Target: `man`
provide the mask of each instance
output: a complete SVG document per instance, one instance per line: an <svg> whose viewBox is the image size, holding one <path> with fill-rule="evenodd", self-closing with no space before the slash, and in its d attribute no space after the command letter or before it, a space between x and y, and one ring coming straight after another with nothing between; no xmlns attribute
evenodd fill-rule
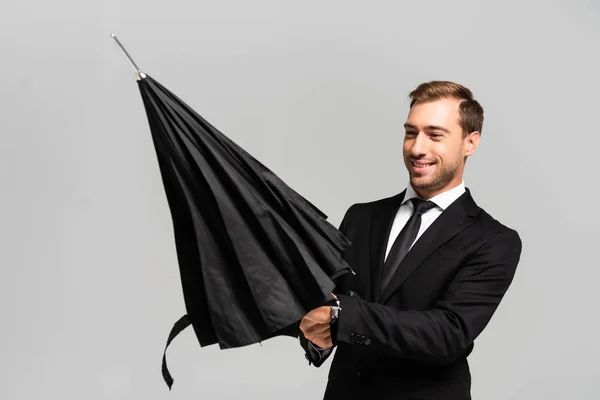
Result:
<svg viewBox="0 0 600 400"><path fill-rule="evenodd" d="M411 102L405 129L403 157L411 181L406 189L394 196L376 201L352 205L345 214L339 230L353 242L342 256L355 271L336 280L336 306L323 306L309 312L300 323L300 340L309 362L319 368L337 346L330 370L324 399L423 399L466 400L471 398L471 378L467 357L472 351L474 341L487 325L512 281L520 258L522 243L517 232L499 222L476 204L462 178L467 158L476 152L482 131L483 110L469 89L452 82L434 81L422 84L410 93Z"/></svg>

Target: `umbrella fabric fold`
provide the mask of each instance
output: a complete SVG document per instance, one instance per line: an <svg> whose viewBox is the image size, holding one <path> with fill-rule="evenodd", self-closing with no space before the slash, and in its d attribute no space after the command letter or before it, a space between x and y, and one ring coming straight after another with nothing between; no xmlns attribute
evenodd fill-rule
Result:
<svg viewBox="0 0 600 400"><path fill-rule="evenodd" d="M335 289L333 278L352 271L341 255L352 243L327 221L327 215L291 188L264 165L219 131L180 99L151 77L145 74L138 82L145 109L172 218L176 248L184 299L187 313L173 327L163 354L163 375L170 388L173 382L166 366L166 350L175 336L191 324L201 347L218 343L221 349L240 347L281 335L294 337L298 335L298 323L307 312L332 300L331 292Z"/></svg>

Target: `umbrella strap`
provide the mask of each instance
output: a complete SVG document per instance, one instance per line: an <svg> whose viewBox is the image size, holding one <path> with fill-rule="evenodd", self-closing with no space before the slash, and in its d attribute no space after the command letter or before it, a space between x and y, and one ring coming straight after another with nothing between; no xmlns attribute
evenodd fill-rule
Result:
<svg viewBox="0 0 600 400"><path fill-rule="evenodd" d="M169 335L165 349L163 354L162 367L162 374L164 379L170 390L173 384L173 379L167 367L166 358L166 352L168 347L174 338L178 335L191 324L191 321L187 315L183 315L174 325Z"/></svg>

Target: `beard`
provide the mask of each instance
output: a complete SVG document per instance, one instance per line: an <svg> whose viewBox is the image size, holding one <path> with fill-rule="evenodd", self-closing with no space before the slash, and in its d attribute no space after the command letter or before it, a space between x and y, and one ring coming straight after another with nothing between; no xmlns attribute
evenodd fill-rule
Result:
<svg viewBox="0 0 600 400"><path fill-rule="evenodd" d="M443 188L453 181L459 172L460 167L460 163L454 163L451 165L440 166L440 163L434 164L432 173L418 174L409 171L410 181L413 187L418 190L431 191L439 190Z"/></svg>

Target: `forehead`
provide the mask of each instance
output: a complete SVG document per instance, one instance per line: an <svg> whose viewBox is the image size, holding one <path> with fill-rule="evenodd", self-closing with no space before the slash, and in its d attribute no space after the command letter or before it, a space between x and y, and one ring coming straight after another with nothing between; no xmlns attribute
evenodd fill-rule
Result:
<svg viewBox="0 0 600 400"><path fill-rule="evenodd" d="M456 99L445 98L429 102L421 103L416 103L410 110L406 122L411 125L415 126L419 128L429 125L443 126L449 129L460 128L459 120L460 121L459 107L460 101Z"/></svg>

